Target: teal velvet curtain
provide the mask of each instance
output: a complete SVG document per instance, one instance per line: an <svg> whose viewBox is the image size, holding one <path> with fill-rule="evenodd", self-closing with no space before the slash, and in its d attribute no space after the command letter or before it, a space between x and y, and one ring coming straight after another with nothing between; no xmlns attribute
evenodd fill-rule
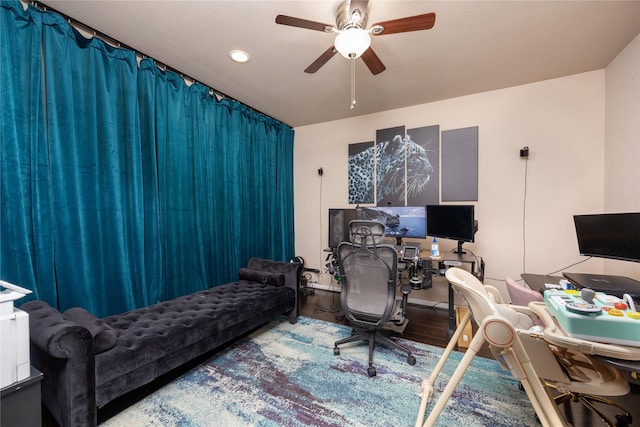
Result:
<svg viewBox="0 0 640 427"><path fill-rule="evenodd" d="M49 149L56 280L62 309L71 306L106 307L117 312L144 302L147 289L144 246L141 149L137 92L137 64L134 52L111 47L96 38L86 39L78 33L57 13L42 13L44 81L47 117L46 129Z"/></svg>
<svg viewBox="0 0 640 427"><path fill-rule="evenodd" d="M201 206L197 202L198 180L196 165L201 150L204 121L204 113L201 98L207 90L198 85L187 86L181 77L173 73L165 73L156 68L152 60L142 60L139 79L139 96L141 109L153 112L141 120L145 140L154 146L156 152L160 239L161 251L163 255L161 262L162 286L156 289L156 298L161 300L180 295L186 287L193 289L205 289L209 284L204 263L204 256L207 251L205 240L199 229L207 224L201 224Z"/></svg>
<svg viewBox="0 0 640 427"><path fill-rule="evenodd" d="M141 111L153 112L141 119L143 139L153 143L157 154L159 207L162 253L163 289L157 289L159 299L167 299L195 289L202 289L234 279L238 270L253 256L287 261L294 256L292 235L293 213L292 150L293 131L289 127L255 112L240 103L216 99L206 87L197 83L189 86L176 74L159 70L149 58L140 63L139 94Z"/></svg>
<svg viewBox="0 0 640 427"><path fill-rule="evenodd" d="M137 64L134 52L112 48L97 39L85 39L58 15L29 8L25 13L19 2L1 2L1 73L2 114L1 201L0 278L34 290L33 298L43 299L63 310L72 306L83 306L101 317L235 280L238 270L252 255L284 261L293 257L293 129L237 102L217 99L201 84L188 85L174 73L160 71L149 58Z"/></svg>
<svg viewBox="0 0 640 427"><path fill-rule="evenodd" d="M41 33L41 14L26 10L17 2L0 2L0 220L0 278L34 291L31 298L40 298L56 302L54 257L50 207L48 155L44 128L44 101L42 84Z"/></svg>

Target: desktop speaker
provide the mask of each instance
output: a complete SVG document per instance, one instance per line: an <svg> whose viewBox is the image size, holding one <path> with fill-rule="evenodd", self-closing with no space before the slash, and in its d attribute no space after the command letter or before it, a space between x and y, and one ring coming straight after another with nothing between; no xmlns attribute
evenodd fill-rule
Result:
<svg viewBox="0 0 640 427"><path fill-rule="evenodd" d="M329 227L328 246L335 249L341 242L350 240L348 233L349 233L349 222L356 219L356 213L355 209L329 209Z"/></svg>

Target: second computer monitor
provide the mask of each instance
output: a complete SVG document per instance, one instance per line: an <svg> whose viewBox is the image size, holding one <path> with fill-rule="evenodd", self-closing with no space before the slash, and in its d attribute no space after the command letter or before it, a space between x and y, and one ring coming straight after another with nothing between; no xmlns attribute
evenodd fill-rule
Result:
<svg viewBox="0 0 640 427"><path fill-rule="evenodd" d="M427 219L426 231L428 236L450 239L458 242L458 249L455 251L463 253L461 245L465 242L473 242L477 227L474 215L474 205L427 205L426 209Z"/></svg>

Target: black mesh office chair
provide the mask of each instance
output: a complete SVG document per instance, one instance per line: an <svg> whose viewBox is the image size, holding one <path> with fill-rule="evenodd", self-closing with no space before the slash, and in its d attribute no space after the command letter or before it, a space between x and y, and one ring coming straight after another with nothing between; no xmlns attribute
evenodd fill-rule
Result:
<svg viewBox="0 0 640 427"><path fill-rule="evenodd" d="M373 352L377 342L407 354L407 362L411 365L415 364L416 360L409 350L401 346L380 332L393 314L396 299L397 263L397 254L394 247L381 244L385 230L384 225L376 221L360 221L356 220L349 223L351 242L343 242L338 246L337 253L341 277L341 305L346 318L354 328L353 334L349 337L335 342L334 354L339 356L340 350L338 346L346 343L366 340L369 344L369 359L368 376L376 376L376 370L373 364Z"/></svg>

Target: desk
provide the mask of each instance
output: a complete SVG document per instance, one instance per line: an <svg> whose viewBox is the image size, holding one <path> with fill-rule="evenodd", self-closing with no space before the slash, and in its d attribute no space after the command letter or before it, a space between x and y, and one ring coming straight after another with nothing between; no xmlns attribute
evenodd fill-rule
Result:
<svg viewBox="0 0 640 427"><path fill-rule="evenodd" d="M531 289L540 291L542 294L546 289L545 284L557 284L564 278L559 276L554 276L535 274L524 274L524 273L520 275L525 282Z"/></svg>
<svg viewBox="0 0 640 427"><path fill-rule="evenodd" d="M445 252L447 253L441 253L441 257L433 259L439 261L443 264L445 269L452 266L461 267L466 264L470 266L470 272L474 272L475 268L476 258L473 256L466 253L458 254L460 253ZM448 284L448 313L449 319L448 324L447 339L451 338L455 331L457 326L454 300L454 292L451 284L447 282Z"/></svg>
<svg viewBox="0 0 640 427"><path fill-rule="evenodd" d="M452 266L460 267L467 266L472 273L475 271L476 267L477 258L473 255L465 253L461 254L450 252L441 252L439 257L431 257L430 252L426 249L421 249L420 255L423 265L431 265L426 274L433 275L429 283L429 288L438 283L446 283L448 287L448 325L446 338L449 339L454 333L457 327L454 293L452 285L438 272ZM435 261L439 264L436 269L432 266ZM480 257L480 270L484 264Z"/></svg>
<svg viewBox="0 0 640 427"><path fill-rule="evenodd" d="M470 264L470 270L472 273L475 269L476 258L472 255L466 253L458 254L460 253L445 252L447 253L442 253L440 258L445 267L457 266L461 266L464 264Z"/></svg>

